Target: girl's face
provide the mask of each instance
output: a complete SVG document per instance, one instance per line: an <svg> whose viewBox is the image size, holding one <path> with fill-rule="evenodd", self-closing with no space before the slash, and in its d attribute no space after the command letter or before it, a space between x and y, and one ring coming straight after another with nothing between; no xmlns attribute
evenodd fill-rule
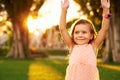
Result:
<svg viewBox="0 0 120 80"><path fill-rule="evenodd" d="M88 44L91 39L93 38L93 34L91 33L90 28L87 24L79 24L77 25L76 25L74 30L73 37L75 43L79 45Z"/></svg>

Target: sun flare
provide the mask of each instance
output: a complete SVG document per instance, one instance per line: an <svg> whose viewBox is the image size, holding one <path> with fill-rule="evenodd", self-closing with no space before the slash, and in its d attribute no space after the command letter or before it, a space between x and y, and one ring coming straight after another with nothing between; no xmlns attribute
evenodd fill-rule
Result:
<svg viewBox="0 0 120 80"><path fill-rule="evenodd" d="M37 29L41 29L42 32L45 32L46 29L50 28L55 25L58 25L59 23L59 21L61 10L60 4L61 6L60 2L61 3L60 1L62 0L46 0L46 1L39 11L38 13L43 16L37 16L39 17L35 19L31 16L30 15L27 22L28 28L30 33L32 33ZM79 9L80 11L80 8L78 4L77 4L72 0L70 0L70 4L71 4L68 10L67 21L69 21L75 18L78 18L80 15L78 11Z"/></svg>
<svg viewBox="0 0 120 80"><path fill-rule="evenodd" d="M29 15L27 24L28 26L29 32L32 33L37 29L41 29L42 33L43 32L45 31L47 27L44 27L48 25L44 25L47 23L45 23L43 18L38 18L34 19L31 15L30 17Z"/></svg>

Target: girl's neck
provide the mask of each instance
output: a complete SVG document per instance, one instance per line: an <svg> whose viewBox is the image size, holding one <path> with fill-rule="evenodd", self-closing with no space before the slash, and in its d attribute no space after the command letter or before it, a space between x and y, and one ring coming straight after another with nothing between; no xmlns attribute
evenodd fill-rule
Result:
<svg viewBox="0 0 120 80"><path fill-rule="evenodd" d="M85 43L87 44L75 44L81 46L85 46L89 44L90 43Z"/></svg>

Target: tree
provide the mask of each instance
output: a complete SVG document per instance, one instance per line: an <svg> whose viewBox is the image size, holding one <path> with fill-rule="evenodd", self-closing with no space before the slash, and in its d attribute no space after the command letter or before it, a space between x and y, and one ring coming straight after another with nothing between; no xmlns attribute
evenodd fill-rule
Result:
<svg viewBox="0 0 120 80"><path fill-rule="evenodd" d="M120 5L119 7L120 3L120 0L117 1L111 0L112 6L111 10L112 16L112 22L111 26L112 24L110 31L111 29L110 35L109 33L110 37L109 35L110 43L108 44L112 44L110 46L110 50L108 51L111 51L113 56L113 61L116 62L120 62L120 36L119 38L120 30L120 21L119 23L120 19L120 11L119 13L120 9Z"/></svg>
<svg viewBox="0 0 120 80"><path fill-rule="evenodd" d="M103 54L103 59L102 57L103 62L112 61L116 62L120 62L120 47L119 49L120 45L120 39L119 35L120 31L120 26L119 28L120 24L119 22L120 20L120 15L119 10L120 12L120 8L119 4L120 6L120 1L117 1L111 0L111 10L112 16L110 26L111 26L109 32L108 37L105 41L105 46ZM92 20L92 21L95 25L96 27L97 25L96 29L99 30L101 25L102 15L102 11L100 3L100 0L75 0L80 6L82 11L83 10L85 15L86 13L88 17L88 18Z"/></svg>
<svg viewBox="0 0 120 80"><path fill-rule="evenodd" d="M27 19L31 11L31 10L30 10L32 6L36 7L33 9L34 12L37 12L44 2L44 0L0 0L1 3L5 5L5 8L8 14L13 26L13 41L12 46L10 51L7 55L6 57L21 58L25 58L26 54L25 56L25 52L27 55L29 52L28 43L29 45L28 34L28 28L26 24Z"/></svg>

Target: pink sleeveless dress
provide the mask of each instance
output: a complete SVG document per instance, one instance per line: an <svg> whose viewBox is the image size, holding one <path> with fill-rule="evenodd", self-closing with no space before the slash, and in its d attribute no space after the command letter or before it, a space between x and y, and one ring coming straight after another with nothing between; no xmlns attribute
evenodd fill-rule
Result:
<svg viewBox="0 0 120 80"><path fill-rule="evenodd" d="M99 73L97 67L96 56L94 52L91 44L87 44L83 45L75 45L73 49L71 54L70 55L69 60L69 64L66 70L66 75L65 80L99 80Z"/></svg>

